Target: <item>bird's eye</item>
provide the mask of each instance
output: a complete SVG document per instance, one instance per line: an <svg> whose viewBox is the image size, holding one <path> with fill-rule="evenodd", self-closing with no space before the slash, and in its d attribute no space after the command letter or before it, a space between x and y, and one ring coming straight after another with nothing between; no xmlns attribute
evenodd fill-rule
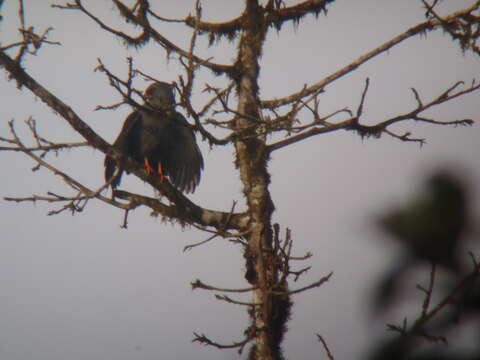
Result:
<svg viewBox="0 0 480 360"><path fill-rule="evenodd" d="M144 94L146 98L152 98L154 93L155 88L154 87L150 87L147 89L146 90Z"/></svg>

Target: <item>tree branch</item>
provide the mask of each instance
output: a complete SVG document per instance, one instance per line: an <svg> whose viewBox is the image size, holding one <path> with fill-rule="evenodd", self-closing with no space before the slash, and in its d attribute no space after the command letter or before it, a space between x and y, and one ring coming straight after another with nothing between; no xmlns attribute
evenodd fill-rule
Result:
<svg viewBox="0 0 480 360"><path fill-rule="evenodd" d="M226 288L220 288L209 285L204 283L198 279L191 283L191 285L193 290L198 289L196 288L213 291L228 292L240 293L244 292L248 292L252 291L256 289L255 287L243 288L234 289Z"/></svg>
<svg viewBox="0 0 480 360"><path fill-rule="evenodd" d="M262 107L269 109L287 105L312 94L324 88L329 84L353 71L374 57L385 52L407 39L422 33L441 27L442 23L434 18L414 26L376 48L361 56L351 63L316 83L297 92L288 96L281 98L269 100L265 100L261 102ZM480 7L480 1L476 1L474 5L454 13L444 18L444 21L450 21L467 15L476 10Z"/></svg>
<svg viewBox="0 0 480 360"><path fill-rule="evenodd" d="M280 291L271 291L275 294L285 294L292 295L300 293L308 290L314 288L319 287L325 283L330 280L330 279L334 272L330 272L329 274L310 284L304 287L295 290L278 292Z"/></svg>
<svg viewBox="0 0 480 360"><path fill-rule="evenodd" d="M114 158L117 162L121 163L124 168L157 189L173 203L175 204L175 213L183 216L178 220L187 219L196 222L205 226L222 226L229 215L225 213L203 209L192 202L167 182L161 180L156 176L147 174L142 166L132 159L122 154L97 134L68 106L42 86L35 80L17 63L1 50L0 53L0 66L4 67L17 82L19 86L26 86L37 96L51 108L65 119L78 133L88 141L91 146ZM248 216L244 214L232 217L229 223L229 227L237 229L241 229L248 222Z"/></svg>
<svg viewBox="0 0 480 360"><path fill-rule="evenodd" d="M296 25L306 15L311 13L318 17L320 12L327 12L326 8L327 4L334 2L336 0L307 0L297 4L287 7L273 6L273 1L266 4L268 14L266 17L266 21L269 26L274 26L278 31L284 23L288 21L293 21Z"/></svg>
<svg viewBox="0 0 480 360"><path fill-rule="evenodd" d="M80 10L103 29L126 41L127 45L139 46L143 45L152 38L168 52L173 52L188 58L190 54L160 34L152 27L147 19L146 14L140 14L136 15L118 0L112 0L119 9L122 16L128 21L142 28L142 33L138 36L134 38L120 31L111 28L90 12L82 5L81 0L74 0L74 4L68 4L64 6L58 5L51 5L61 9L71 9ZM230 65L216 64L192 54L192 57L195 62L211 70L216 74L231 73L234 68ZM146 2L142 1L142 4L149 4ZM145 5L147 12L149 7Z"/></svg>
<svg viewBox="0 0 480 360"><path fill-rule="evenodd" d="M205 335L194 332L194 338L191 342L199 342L205 345L209 345L221 349L226 349L239 348L238 353L241 354L246 344L253 340L255 336L255 332L251 329L247 329L245 339L241 341L230 344L221 344L210 339Z"/></svg>
<svg viewBox="0 0 480 360"><path fill-rule="evenodd" d="M393 331L399 332L402 336L401 340L404 344L408 344L412 341L414 337L419 336L423 337L431 341L436 342L440 341L446 343L446 338L443 336L439 336L428 334L424 328L431 320L441 312L445 310L448 305L455 304L458 298L462 296L462 292L464 292L471 288L480 277L480 264L476 262L472 255L473 263L473 270L462 278L459 281L437 305L430 309L431 294L433 287L435 273L435 269L433 267L430 274L429 288L424 290L425 294L425 298L423 302L421 314L410 328L407 327L407 321L405 318L402 326L387 324L387 329Z"/></svg>
<svg viewBox="0 0 480 360"><path fill-rule="evenodd" d="M25 147L16 133L13 120L9 122L10 130L14 138L15 143L20 151L24 152L28 156L33 159L40 165L51 171L53 173L61 177L65 183L75 190L79 192L79 195L72 197L63 197L49 192L50 197L45 197L35 196L28 198L16 198L6 197L5 200L18 202L29 201L34 202L38 200L42 200L50 202L65 201L70 201L70 204L58 211L50 212L48 215L57 214L68 208L75 212L77 206L73 206L74 202L83 201L87 201L92 198L96 198L111 205L124 209L129 207L130 205L121 204L111 199L102 196L101 193L109 184L104 185L95 191L90 190L89 188L83 185L68 175L42 159L27 148ZM85 194L85 196L81 196L81 194Z"/></svg>
<svg viewBox="0 0 480 360"><path fill-rule="evenodd" d="M313 136L339 130L356 131L361 137L380 137L382 133L386 133L402 141L419 142L423 144L426 140L409 137L412 133L408 132L402 135L396 134L387 128L396 123L408 120L438 125L459 125L466 126L474 124L474 120L470 119L462 119L450 121L442 121L431 119L420 115L425 111L433 107L452 100L460 96L471 93L480 89L480 83L477 84L473 81L471 86L462 90L454 91L465 82L459 81L444 91L439 95L426 103L422 102L419 94L417 90L412 89L418 105L412 110L406 113L392 117L384 121L371 125L362 125L359 121L363 113L365 99L369 84L367 79L356 114L348 119L338 123L328 123L324 121L320 122L317 127L311 128L298 134L268 145L268 150L271 152ZM314 121L311 125L315 125Z"/></svg>
<svg viewBox="0 0 480 360"><path fill-rule="evenodd" d="M324 339L320 334L316 334L319 341L321 342L324 349L327 355L327 358L330 360L334 360L334 358L328 346L327 345L326 341Z"/></svg>

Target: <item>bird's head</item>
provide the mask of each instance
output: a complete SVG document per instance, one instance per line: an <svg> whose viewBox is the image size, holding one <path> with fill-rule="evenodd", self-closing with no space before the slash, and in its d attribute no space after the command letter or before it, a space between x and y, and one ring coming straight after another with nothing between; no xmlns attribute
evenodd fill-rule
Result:
<svg viewBox="0 0 480 360"><path fill-rule="evenodd" d="M171 84L163 82L157 82L152 84L145 90L144 95L148 103L156 108L166 110L173 107L175 104L174 88Z"/></svg>

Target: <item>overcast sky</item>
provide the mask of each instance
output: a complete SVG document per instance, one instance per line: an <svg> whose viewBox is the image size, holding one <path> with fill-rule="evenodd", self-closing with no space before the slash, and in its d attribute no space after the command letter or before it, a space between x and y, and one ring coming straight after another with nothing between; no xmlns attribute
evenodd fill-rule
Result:
<svg viewBox="0 0 480 360"><path fill-rule="evenodd" d="M91 202L82 214L47 216L58 204L17 204L1 200L0 205L0 324L0 358L9 360L160 359L239 359L235 351L222 351L191 343L193 330L225 343L240 340L248 320L244 309L216 301L211 293L191 290L189 283L198 278L214 286L247 287L243 277L244 261L239 247L219 239L184 254L183 246L205 239L209 235L151 217L148 210L140 209L130 215L128 230L120 229L124 213L99 202ZM431 170L446 164L468 175L478 201L480 187L479 127L439 127L408 123L395 128L400 132L408 130L428 141L423 147L384 136L380 139L362 139L353 133L341 132L318 136L274 153L269 169L272 176L271 190L276 209L273 220L293 230L297 254L313 251L312 268L300 286L334 271L331 281L323 287L294 298L295 304L285 344L287 358L317 359L324 355L314 333L324 335L337 359L357 359L383 331L383 326L372 327L367 308L369 291L383 269L396 258L395 248L388 245L372 223L376 214L408 199ZM96 106L112 104L119 99L102 74L94 71L99 57L113 72L126 76L126 56L133 56L136 66L164 81L176 81L182 70L174 59L167 63L162 48L150 45L137 50L126 50L118 39L104 32L78 12L49 8L50 1L25 0L27 23L40 32L53 25L50 40L62 42L62 46L44 46L37 57L28 57L24 64L29 73L61 99L106 140L113 141L130 109L125 106L116 111L92 111ZM291 24L269 34L261 63L261 96L266 99L289 94L339 69L364 53L421 21L424 13L419 0L370 0L366 1L338 1L329 7L328 16L306 17L296 29ZM440 31L405 42L328 87L321 99L322 115L346 106L356 110L366 77L371 78L362 121L370 124L413 109L415 104L410 88L414 86L425 100L435 96L459 80L479 79L480 58L464 53ZM15 119L19 133L29 142L23 121L32 115L44 137L58 141L82 140L67 124L27 90L19 91L2 69L0 85L1 113L0 136L8 135L7 121ZM191 199L203 207L228 211L234 200L239 202L238 211L244 206L238 174L233 167L232 147L209 148L206 143L200 143L206 164L200 185ZM45 195L47 191L71 195L61 179L43 169L32 173L33 162L21 153L0 153L2 179L1 196ZM46 159L93 189L103 184L103 154L91 149L66 151ZM439 119L480 118L480 93L474 93L427 112ZM221 21L238 15L244 2L209 0L203 2L204 20ZM2 45L18 40L17 0L3 4L0 38ZM221 43L218 48L208 48L204 39L200 40L199 55L214 58L215 62L231 62L235 57L235 43ZM164 17L181 18L192 12L194 1L163 1L154 9ZM109 1L83 0L84 5L124 31L132 30L114 17L115 11ZM159 30L186 49L190 33L177 24L158 24ZM202 105L204 84L224 84L223 80L200 71L194 97L195 105ZM130 176L124 178L122 188L152 196L152 188ZM445 13L469 4L468 0L445 0L442 4ZM384 321L402 321L401 317Z"/></svg>

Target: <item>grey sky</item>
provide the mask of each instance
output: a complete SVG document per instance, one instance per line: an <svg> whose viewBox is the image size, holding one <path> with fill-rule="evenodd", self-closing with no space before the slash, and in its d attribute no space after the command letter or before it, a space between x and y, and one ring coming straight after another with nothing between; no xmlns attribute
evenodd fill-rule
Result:
<svg viewBox="0 0 480 360"><path fill-rule="evenodd" d="M247 287L243 277L243 260L240 247L219 240L183 254L183 246L204 239L207 235L150 217L143 208L130 214L128 231L120 229L123 212L93 201L82 215L45 216L54 204L17 204L1 201L0 280L0 358L9 360L112 359L238 359L235 351L220 351L189 342L194 330L226 343L241 339L248 318L244 310L215 300L212 293L191 290L189 283L198 278L214 286ZM361 140L356 134L342 132L318 136L274 153L270 168L272 176L271 189L276 208L274 220L293 231L297 254L313 251L312 268L302 284L334 271L333 279L322 288L296 297L285 345L287 358L318 359L322 351L314 333L322 333L338 359L355 359L384 329L370 326L365 304L374 279L395 256L394 251L373 227L372 218L390 205L405 200L433 168L448 163L469 174L478 201L480 176L480 132L478 124L468 128L435 127L409 123L396 128L428 139L424 148L387 137ZM130 109L123 107L113 112L93 112L94 106L115 103L118 98L102 74L93 72L98 57L115 73L126 75L126 56L134 56L136 66L164 81L176 80L182 69L174 59L166 64L163 50L154 46L126 51L120 41L105 33L78 12L50 9L48 1L25 0L28 23L41 30L50 25L54 27L49 39L62 42L62 47L48 46L25 62L27 70L42 84L68 104L105 139L113 141ZM366 1L339 1L331 6L327 17L307 17L296 30L290 23L279 34L271 31L262 57L261 94L264 98L286 95L337 70L369 50L422 20L421 0L370 0ZM356 110L366 77L370 78L364 121L370 124L414 108L415 104L410 88L415 87L424 99L431 98L458 81L479 78L479 58L465 53L444 34L437 32L405 42L330 86L321 98L322 114L347 106ZM0 132L7 134L7 121L15 118L19 133L27 137L23 121L33 115L43 135L52 140L80 141L72 129L26 89L19 92L3 71L0 86L1 111ZM234 199L244 205L230 147L210 148L201 142L206 164L202 182L191 199L204 207L228 211ZM2 197L69 192L60 179L43 169L32 174L33 162L21 154L0 153L2 168ZM86 149L69 151L48 158L61 169L95 189L102 184L103 154ZM428 114L443 119L480 118L478 92L433 110ZM205 20L217 21L238 15L243 3L238 1L205 0L202 7ZM16 0L3 4L0 38L2 45L15 40L18 25ZM168 17L182 17L193 11L192 1L163 1L157 11ZM224 63L234 58L235 43L209 49L201 39L199 53ZM190 33L178 25L159 24L160 31L187 48ZM107 1L82 1L114 24L126 27L112 15L113 6ZM205 82L222 85L222 78L212 78L208 72L199 73L194 104L200 105L205 98L201 91ZM130 176L123 179L124 188L153 196L153 189ZM471 3L463 0L444 0L443 7L450 11Z"/></svg>

